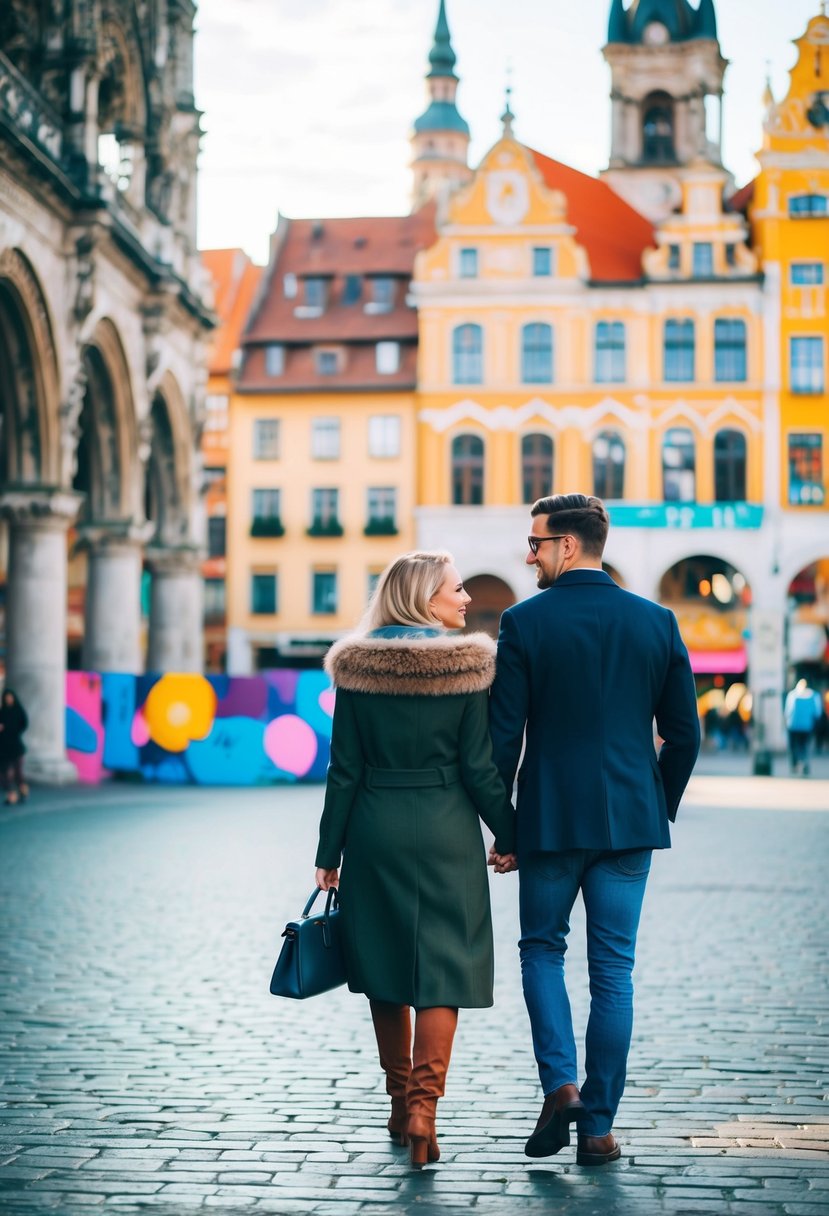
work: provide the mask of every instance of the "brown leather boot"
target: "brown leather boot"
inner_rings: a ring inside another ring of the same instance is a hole
[[[412,1066],[412,1029],[410,1007],[371,1000],[370,1007],[378,1049],[380,1064],[386,1076],[386,1090],[391,1098],[391,1114],[387,1125],[390,1137],[404,1147],[407,1143],[407,1112],[406,1093]]]
[[[428,1162],[436,1162],[441,1157],[436,1137],[435,1120],[437,1100],[444,1095],[445,1084],[458,1017],[458,1009],[450,1007],[430,1007],[416,1011],[412,1072],[407,1091],[407,1102],[409,1114],[407,1130],[410,1147],[410,1158],[413,1168],[420,1168]]]
[[[575,1122],[584,1114],[584,1108],[578,1087],[572,1083],[561,1086],[546,1096],[535,1130],[526,1143],[525,1154],[534,1158],[554,1155],[570,1144],[570,1123]]]
[[[579,1166],[601,1166],[618,1159],[621,1155],[621,1149],[611,1132],[606,1135],[599,1137],[579,1134],[576,1161]]]

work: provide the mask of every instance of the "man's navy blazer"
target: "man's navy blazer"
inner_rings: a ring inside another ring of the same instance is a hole
[[[495,681],[491,690],[490,719],[495,762],[508,789],[512,789],[526,731],[526,745],[518,777],[517,829],[518,853],[572,849],[621,850],[670,847],[669,820],[673,821],[699,750],[700,733],[693,674],[672,611],[621,589],[600,569],[578,569],[563,573],[550,588],[508,609],[501,618]],[[653,732],[653,719],[664,742],[657,758]]]

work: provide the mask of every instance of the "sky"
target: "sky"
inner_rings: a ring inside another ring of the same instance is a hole
[[[204,112],[199,189],[199,247],[242,247],[259,263],[267,261],[268,241],[280,213],[294,217],[402,214],[410,209],[409,134],[414,119],[425,109],[427,65],[439,0],[199,0],[195,56],[196,102]],[[600,52],[606,38],[610,0],[447,0],[447,12],[459,74],[458,108],[471,127],[470,163],[475,166],[500,136],[506,84],[511,82],[515,135],[521,142],[592,175],[607,165],[610,127],[609,69]],[[820,0],[715,0],[722,54],[731,62],[725,77],[724,160],[739,186],[753,177],[762,136],[762,97],[768,72],[776,99],[785,94],[796,51],[792,43],[820,11]]]

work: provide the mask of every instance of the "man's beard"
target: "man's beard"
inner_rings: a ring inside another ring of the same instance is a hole
[[[548,589],[554,584],[555,580],[553,577],[546,574],[541,567],[538,567],[537,580],[537,589]]]

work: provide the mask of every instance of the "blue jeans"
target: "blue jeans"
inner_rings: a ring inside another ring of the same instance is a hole
[[[585,1081],[580,1093],[586,1110],[578,1129],[584,1135],[603,1136],[610,1131],[624,1088],[633,1017],[633,991],[632,976],[637,932],[651,858],[651,849],[624,853],[578,850],[529,854],[520,859],[520,952],[524,995],[531,1023],[534,1051],[545,1096],[565,1084],[577,1082],[577,1058],[570,1006],[564,979],[564,962],[571,909],[581,888],[586,912],[588,965],[591,1000],[585,1043]]]

